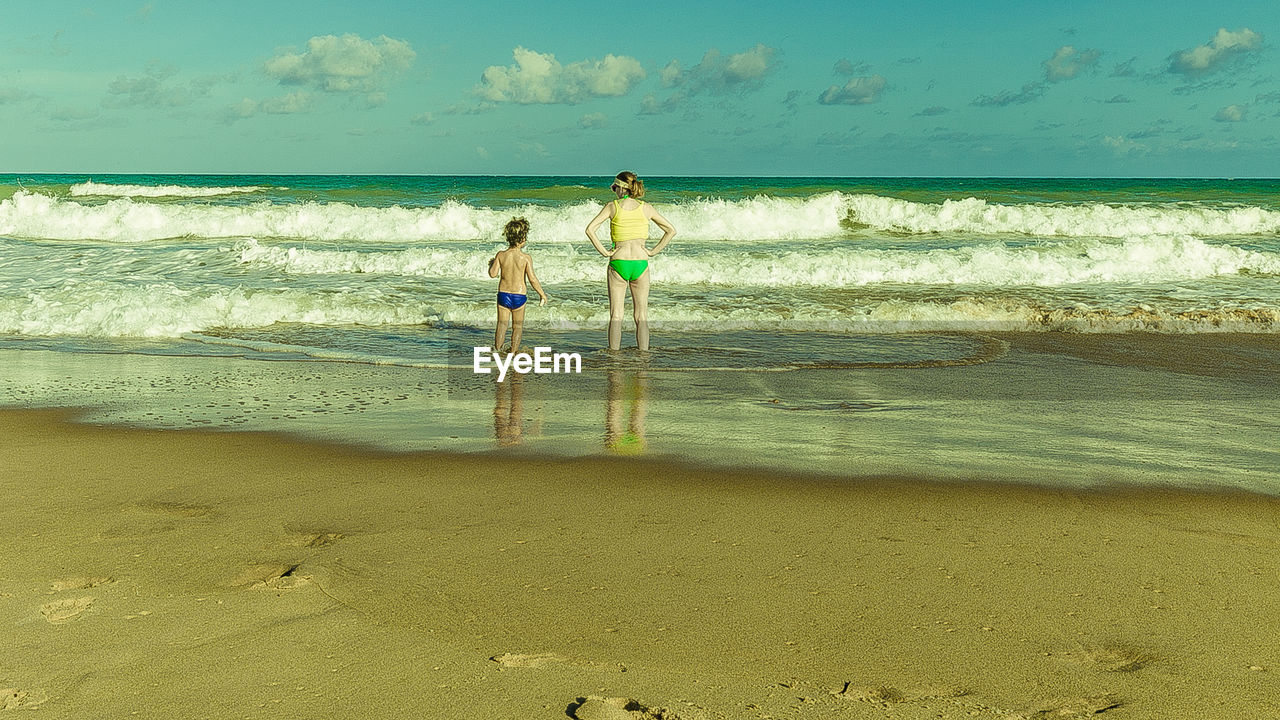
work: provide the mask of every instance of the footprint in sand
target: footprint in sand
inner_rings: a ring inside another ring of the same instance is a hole
[[[135,504],[137,508],[145,512],[162,515],[190,518],[205,516],[212,512],[213,508],[209,506],[173,501],[146,501]]]
[[[952,686],[933,686],[907,692],[891,686],[855,686],[848,682],[841,691],[831,693],[838,698],[877,704],[902,703],[963,697],[969,694],[966,689]]]
[[[540,668],[555,665],[572,665],[576,664],[568,658],[550,653],[538,654],[514,654],[508,653],[502,655],[494,656],[489,659],[503,667],[528,668]]]
[[[58,592],[72,590],[80,590],[93,588],[108,584],[115,582],[113,577],[108,576],[84,576],[55,581],[51,585],[51,592]]]
[[[1079,717],[1100,714],[1119,707],[1123,704],[1116,696],[1108,693],[1093,696],[1055,700],[1040,704],[1030,709],[1006,716],[1005,720],[1047,720],[1051,718],[1068,717]]]
[[[59,600],[44,604],[41,608],[41,613],[50,624],[59,624],[67,622],[79,616],[93,604],[93,597],[83,597],[81,598]]]
[[[505,668],[541,668],[557,666],[565,666],[585,668],[596,668],[615,669],[621,672],[626,672],[626,667],[619,664],[613,665],[601,664],[589,661],[577,660],[550,653],[534,654],[516,654],[509,653],[490,657],[490,660]]]
[[[15,688],[0,688],[0,710],[34,709],[48,699],[47,694],[39,691],[26,691]]]
[[[839,698],[871,703],[899,703],[908,701],[908,696],[896,688],[889,686],[877,686],[857,687],[850,685],[846,685],[845,689],[834,694]]]
[[[1125,673],[1139,671],[1159,659],[1155,654],[1136,648],[1114,645],[1080,647],[1075,651],[1069,651],[1061,654],[1080,664],[1096,668],[1105,672]]]
[[[267,563],[250,566],[223,583],[224,587],[235,588],[268,587],[280,590],[290,590],[306,579],[296,573],[301,564]]]
[[[296,547],[309,548],[317,548],[326,547],[344,538],[346,534],[322,530],[308,529],[286,526],[285,530],[291,537],[290,544]]]
[[[705,716],[688,711],[678,714],[669,708],[659,707],[648,707],[633,699],[627,698],[609,698],[598,696],[579,697],[568,707],[567,714],[577,720],[702,720]]]

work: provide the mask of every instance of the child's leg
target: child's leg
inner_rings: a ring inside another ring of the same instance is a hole
[[[498,306],[497,311],[497,321],[493,351],[500,352],[505,338],[507,327],[511,320],[512,312],[508,309],[502,306]]]
[[[512,318],[512,333],[511,352],[514,353],[518,351],[522,337],[523,323],[526,305],[523,305],[510,313]]]

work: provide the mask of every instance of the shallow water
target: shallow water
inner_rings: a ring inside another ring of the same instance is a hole
[[[1267,372],[1191,373],[1121,362],[1115,364],[1020,348],[981,362],[935,366],[733,371],[649,366],[635,354],[584,363],[582,375],[511,375],[503,382],[465,367],[412,368],[340,362],[38,351],[1,351],[0,405],[24,407],[75,406],[88,408],[84,421],[166,428],[242,429],[277,432],[392,451],[669,457],[711,467],[748,467],[836,476],[856,482],[859,477],[886,475],[1094,487],[1112,485],[1238,489],[1280,494],[1280,458],[1273,441],[1280,429],[1280,407]],[[1280,362],[1280,347],[1242,349],[1274,365]]]

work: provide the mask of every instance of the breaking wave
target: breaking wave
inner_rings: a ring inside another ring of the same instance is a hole
[[[690,253],[661,255],[651,263],[654,280],[665,283],[763,287],[804,286],[863,286],[877,283],[1048,287],[1092,283],[1142,283],[1194,279],[1242,273],[1280,275],[1280,255],[1206,243],[1192,238],[1155,237],[1120,241],[1076,240],[1053,244],[1010,248],[996,243],[921,252],[901,250],[832,250],[828,247],[768,254],[756,252]],[[238,245],[240,263],[270,266],[291,274],[379,274],[459,278],[485,278],[489,257],[471,250],[445,247],[363,252],[272,246],[249,240]],[[551,248],[534,254],[538,274],[546,282],[594,282],[601,278],[603,259],[596,255]]]
[[[257,192],[266,188],[259,186],[211,187],[198,186],[158,185],[112,184],[89,181],[72,185],[69,190],[70,196],[153,197],[212,197]]]
[[[1042,238],[1121,238],[1188,235],[1203,238],[1277,234],[1280,230],[1280,212],[1252,206],[1214,207],[1189,204],[1144,205],[1078,204],[996,204],[973,198],[926,204],[875,195],[828,193],[802,198],[760,196],[737,201],[704,199],[659,206],[663,214],[676,226],[682,239],[709,241],[819,240],[852,237],[865,230],[913,235],[960,233],[968,235],[1017,235]],[[213,238],[249,237],[323,241],[412,242],[498,239],[502,225],[515,214],[529,218],[532,243],[583,243],[583,228],[600,207],[591,202],[552,206],[529,205],[502,211],[449,200],[434,207],[371,207],[342,203],[275,204],[264,201],[234,205],[210,203],[156,203],[125,197],[90,203],[21,190],[0,203],[0,235],[26,239],[91,240],[124,243],[188,237]],[[187,188],[190,192],[245,191],[249,188]],[[91,185],[100,194],[104,187],[131,187]]]
[[[365,290],[203,288],[190,290],[167,282],[138,285],[104,281],[68,282],[59,287],[0,298],[0,335],[171,338],[217,329],[262,328],[278,323],[302,323],[320,326],[462,325],[487,328],[494,320],[492,296],[468,298],[442,297],[433,302],[415,294]],[[864,300],[843,308],[811,306],[780,313],[768,305],[672,302],[649,309],[653,327],[672,330],[813,330],[855,333],[981,330],[1107,332],[1149,331],[1172,332],[1275,332],[1280,330],[1280,307],[1237,307],[1174,309],[1148,305],[1108,308],[1078,305],[1054,307],[1041,302],[1011,298],[974,299],[951,300]],[[566,298],[539,309],[529,325],[566,329],[601,328],[607,320],[607,307],[599,301]]]

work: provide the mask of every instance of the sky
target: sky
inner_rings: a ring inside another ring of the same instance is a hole
[[[599,175],[624,166],[644,175],[1280,177],[1280,2],[1266,1],[880,2],[727,3],[719,1],[619,3],[417,0],[413,2],[181,2],[174,0],[5,2],[0,40],[0,172],[321,173]]]

